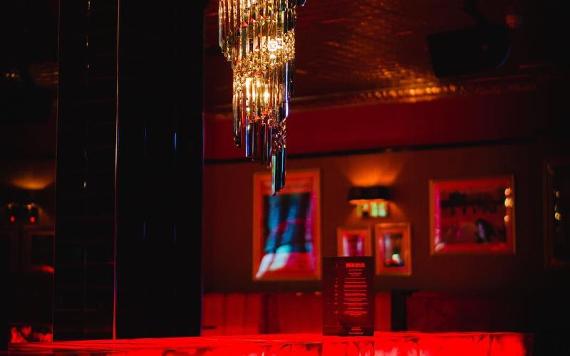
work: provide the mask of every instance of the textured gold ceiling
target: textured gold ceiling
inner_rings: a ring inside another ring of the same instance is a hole
[[[472,26],[476,22],[463,9],[465,1],[453,0],[308,0],[306,6],[298,10],[296,69],[294,99],[295,105],[303,106],[353,103],[360,100],[395,99],[400,100],[467,91],[496,90],[508,81],[507,88],[529,89],[529,80],[526,76],[522,84],[513,85],[512,80],[521,81],[521,68],[536,68],[537,62],[528,52],[538,26],[527,15],[537,11],[518,0],[494,0],[478,1],[479,12],[492,23],[505,24],[507,16],[517,15],[520,21],[525,21],[525,27],[512,29],[513,51],[507,64],[499,70],[469,78],[440,81],[433,75],[426,39],[429,34]],[[206,92],[206,112],[227,112],[231,99],[231,73],[230,64],[224,61],[217,44],[217,1],[210,2],[206,11],[206,70],[205,74]]]

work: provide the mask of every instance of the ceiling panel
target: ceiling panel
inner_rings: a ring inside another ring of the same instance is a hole
[[[540,34],[541,27],[540,15],[544,10],[517,0],[494,0],[478,1],[438,0],[407,1],[393,0],[308,0],[306,6],[298,10],[295,83],[294,102],[301,106],[328,105],[341,102],[349,103],[360,98],[405,100],[411,97],[431,97],[452,92],[477,92],[484,88],[495,90],[499,87],[528,89],[528,75],[520,87],[511,82],[521,80],[521,73],[536,72],[536,68],[544,65],[543,58],[534,58],[529,53]],[[491,23],[505,24],[509,18],[519,22],[510,31],[512,50],[509,60],[503,68],[469,77],[440,80],[434,76],[426,39],[430,34],[464,28],[475,25],[475,20],[464,11],[465,4],[476,4],[481,15]],[[231,99],[231,65],[224,60],[217,45],[217,1],[211,1],[206,11],[205,23],[206,29],[206,112],[228,112]]]

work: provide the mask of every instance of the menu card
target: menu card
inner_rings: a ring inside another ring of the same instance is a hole
[[[374,331],[373,269],[373,257],[324,257],[323,262],[323,334],[341,336],[372,336]]]

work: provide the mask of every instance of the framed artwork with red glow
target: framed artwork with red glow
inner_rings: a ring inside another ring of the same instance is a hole
[[[412,274],[411,232],[411,227],[410,223],[404,222],[396,223],[381,223],[375,225],[375,242],[376,264],[376,275],[409,276]]]
[[[351,228],[341,227],[337,229],[337,256],[342,257],[351,257],[372,256],[370,228]]]
[[[570,268],[570,226],[569,222],[570,212],[570,159],[566,158],[562,159],[551,159],[545,163],[545,181],[544,228],[545,266],[550,269]]]
[[[253,201],[253,233],[252,274],[253,280],[259,281],[284,280],[313,280],[320,279],[321,273],[320,232],[320,175],[318,170],[287,171],[286,184],[282,191],[276,195],[271,195],[271,175],[266,173],[255,173],[254,178]]]
[[[443,254],[482,253],[515,254],[515,190],[513,176],[496,176],[467,179],[441,180],[430,180],[430,249],[432,255]]]

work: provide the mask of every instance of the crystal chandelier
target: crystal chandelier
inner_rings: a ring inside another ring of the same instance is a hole
[[[245,156],[266,166],[272,168],[272,190],[275,195],[285,184],[286,150],[286,121],[288,114],[292,88],[293,63],[295,54],[295,37],[296,7],[304,5],[305,0],[219,0],[219,44],[225,57],[232,64],[233,74],[233,131],[234,141],[237,147],[245,146]]]

